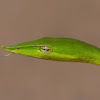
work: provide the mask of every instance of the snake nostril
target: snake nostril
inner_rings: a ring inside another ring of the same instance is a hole
[[[16,48],[19,50],[21,48]]]

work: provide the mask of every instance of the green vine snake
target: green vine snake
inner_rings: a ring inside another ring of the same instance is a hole
[[[60,61],[77,62],[83,62],[95,64],[100,65],[100,48],[97,47],[82,41],[76,39],[68,38],[55,38],[49,37],[46,37],[42,38],[32,41],[22,43],[11,46],[2,46],[2,48],[6,50],[12,52],[9,54],[3,56],[8,56],[14,53],[20,54],[33,57],[38,58],[50,60]]]

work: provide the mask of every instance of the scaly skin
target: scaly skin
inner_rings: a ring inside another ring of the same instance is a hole
[[[41,38],[37,40],[27,42],[18,44],[11,46],[5,47],[7,46],[2,46],[2,48],[8,51],[9,51],[20,54],[29,56],[38,58],[50,60],[63,61],[80,62],[84,62],[100,65],[100,48],[98,48],[92,45],[79,40],[74,39],[70,38],[59,38],[43,37],[45,38]],[[46,46],[50,48],[51,48],[51,52],[49,54],[45,54],[41,52],[40,48]]]

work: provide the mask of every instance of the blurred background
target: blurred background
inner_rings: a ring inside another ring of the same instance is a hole
[[[8,46],[23,42],[31,41],[37,39],[44,37],[60,37],[73,38],[81,40],[96,46],[100,48],[100,0],[0,0],[0,45],[6,45]],[[38,59],[25,56],[16,54],[2,58],[0,58],[0,100],[100,100],[100,66],[86,63],[82,63],[60,62]],[[0,48],[0,55],[6,54],[10,52],[8,52]]]

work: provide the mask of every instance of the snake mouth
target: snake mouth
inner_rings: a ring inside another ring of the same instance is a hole
[[[4,50],[11,51],[9,48],[10,47],[5,46],[1,46]],[[0,57],[4,57],[9,56],[15,53],[13,52],[10,53],[5,55],[1,55]]]

